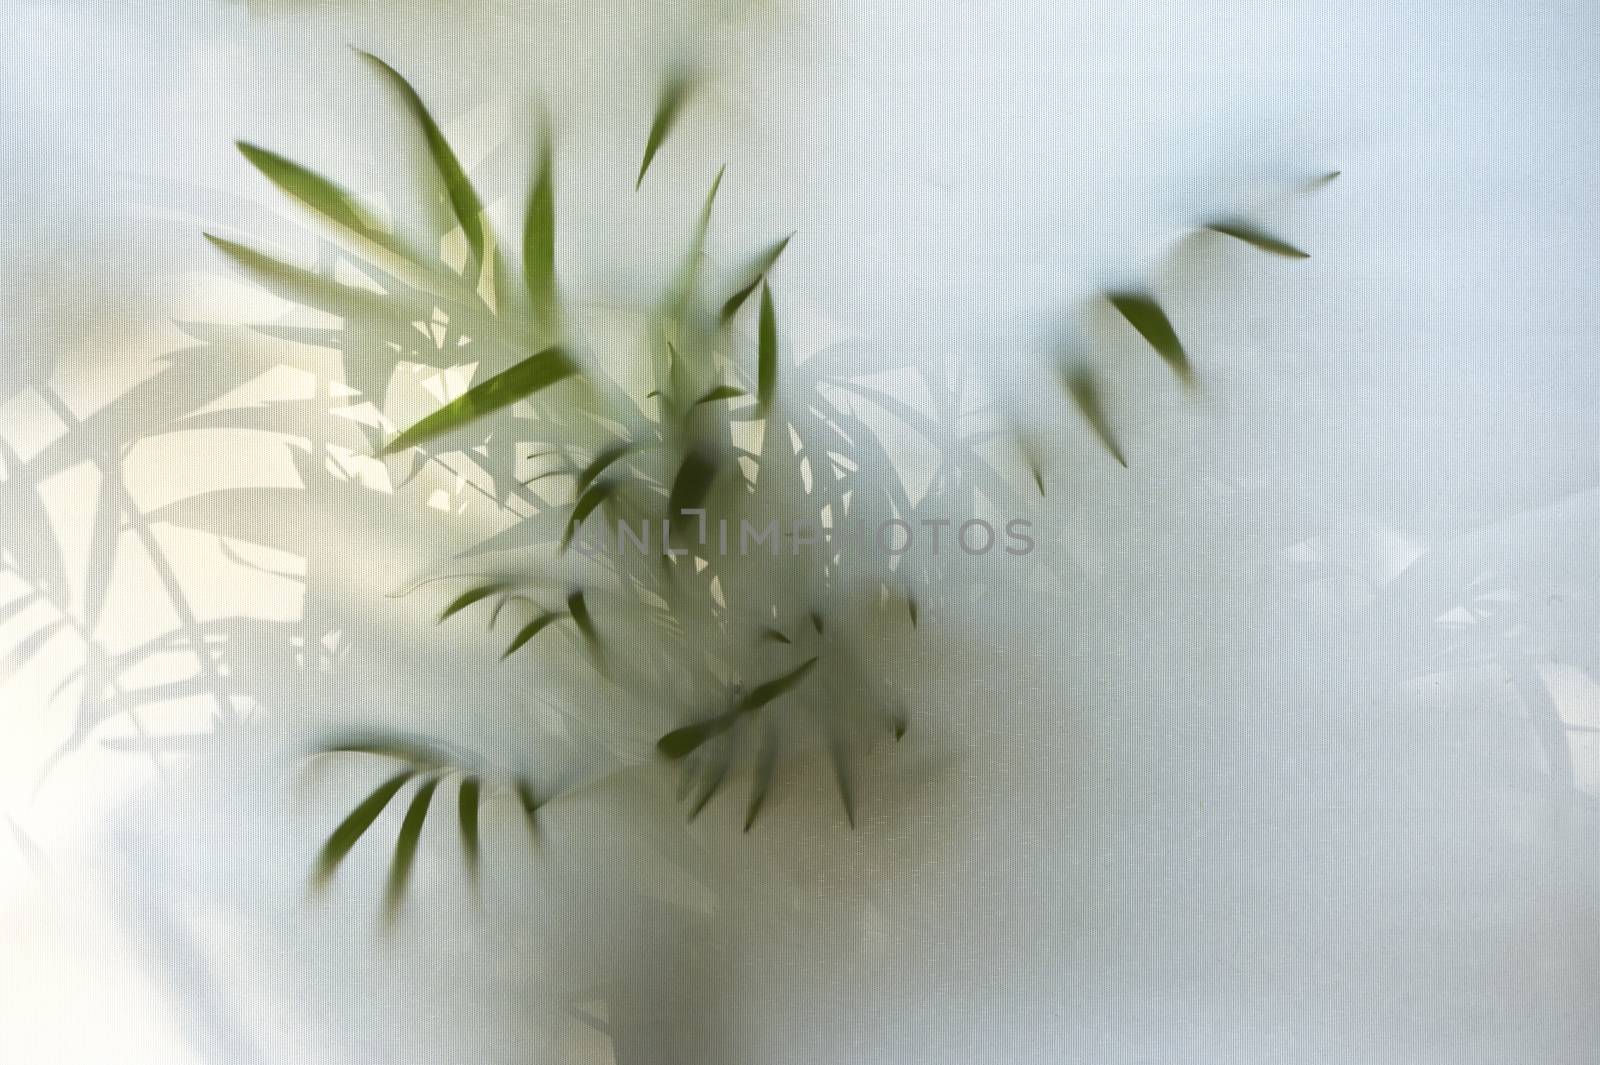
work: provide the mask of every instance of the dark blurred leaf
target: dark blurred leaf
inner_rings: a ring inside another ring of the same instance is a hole
[[[319,884],[325,884],[333,875],[338,865],[383,811],[396,794],[417,772],[408,768],[397,774],[381,785],[350,813],[332,833],[321,852],[316,876]]]
[[[1192,382],[1192,372],[1185,352],[1168,318],[1152,296],[1143,293],[1123,291],[1108,293],[1108,298],[1113,305],[1146,340],[1186,384]]]
[[[554,331],[558,325],[559,301],[555,270],[555,216],[551,142],[547,127],[542,131],[535,179],[530,194],[525,222],[523,249],[525,281],[537,320],[548,331]]]
[[[834,735],[829,744],[829,757],[835,773],[836,783],[849,825],[852,829],[855,827],[853,790],[847,749],[842,736]]]
[[[815,630],[820,636],[824,631],[824,621],[822,615],[818,612],[812,611],[809,616]]]
[[[756,710],[767,705],[796,687],[805,677],[818,661],[818,657],[814,656],[787,673],[759,685],[741,698],[736,707],[736,712],[748,712]]]
[[[657,152],[671,131],[691,86],[691,81],[687,75],[675,74],[667,79],[662,86],[636,183],[636,190],[641,186],[643,179]]]
[[[408,809],[397,839],[386,892],[386,912],[391,920],[397,914],[403,899],[432,797],[439,783],[439,777],[431,777],[420,785]]]
[[[378,67],[388,77],[424,133],[429,154],[442,181],[455,218],[462,228],[472,254],[472,262],[480,268],[484,265],[485,237],[481,204],[466,174],[435,121],[410,83],[391,66],[372,54],[358,50],[360,54]]]
[[[794,234],[790,233],[758,256],[751,265],[747,272],[750,276],[749,281],[725,301],[720,314],[720,321],[725,325],[733,318],[758,285],[764,281],[766,275],[774,266]]]
[[[379,451],[379,455],[389,455],[451,431],[527,397],[576,373],[578,369],[562,347],[551,346],[475,386],[459,397],[407,429]]]
[[[762,640],[786,644],[790,644],[791,640],[782,632],[774,628],[769,627],[762,630],[761,635]]]
[[[713,759],[707,769],[705,781],[701,791],[689,813],[689,820],[693,821],[720,789],[725,782],[733,760],[734,746],[730,741]]]
[[[1115,440],[1102,407],[1097,388],[1090,370],[1085,366],[1079,366],[1065,374],[1065,382],[1071,395],[1083,416],[1107,450],[1125,468],[1127,463]]]
[[[536,794],[530,782],[525,778],[518,778],[515,784],[515,789],[529,829],[530,834],[536,841],[538,837],[538,827],[536,817],[540,804],[536,798]]]
[[[691,449],[686,453],[675,477],[669,494],[668,507],[670,527],[677,529],[691,520],[683,511],[699,508],[705,500],[718,471],[718,465],[711,455],[698,449]]]
[[[517,634],[502,656],[502,660],[510,656],[519,650],[553,622],[565,616],[562,612],[546,612],[523,627]]]
[[[744,824],[743,831],[748,832],[756,819],[770,790],[775,770],[777,753],[777,739],[775,730],[770,727],[764,730],[758,753],[752,780],[752,788]]]
[[[1265,252],[1285,257],[1300,259],[1310,258],[1308,254],[1266,233],[1248,222],[1240,220],[1220,220],[1205,224],[1205,229],[1242,241]]]
[[[741,711],[737,707],[710,719],[675,729],[664,735],[657,741],[657,749],[660,754],[674,760],[685,757],[711,738],[727,730],[738,718]]]
[[[778,371],[778,348],[775,313],[768,283],[763,283],[758,330],[758,379],[757,396],[758,402],[763,408],[770,407],[775,393]]]
[[[465,861],[471,875],[476,879],[480,860],[480,839],[479,820],[481,793],[481,782],[475,775],[462,778],[459,791],[459,823]]]
[[[362,209],[354,196],[336,184],[295,162],[275,153],[240,140],[236,145],[247,160],[271,182],[292,197],[331,221],[381,245],[389,246],[391,241],[380,225]]]
[[[597,666],[602,665],[599,638],[586,603],[585,594],[581,591],[575,591],[569,595],[567,602],[569,612],[595,658]]]

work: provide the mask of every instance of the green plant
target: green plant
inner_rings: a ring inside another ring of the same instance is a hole
[[[216,236],[208,238],[256,281],[291,301],[336,315],[343,325],[320,339],[343,352],[347,383],[381,412],[400,364],[478,365],[478,383],[386,440],[372,429],[373,452],[413,476],[427,463],[471,462],[488,478],[497,503],[519,502],[519,520],[444,571],[401,591],[453,584],[438,621],[483,613],[509,664],[577,653],[593,672],[568,698],[632,701],[645,743],[622,740],[621,765],[644,754],[680,766],[679,796],[692,820],[748,768],[743,829],[756,825],[783,759],[825,758],[847,822],[856,822],[852,759],[865,746],[906,735],[910,713],[897,672],[911,658],[924,608],[941,597],[948,567],[936,557],[897,557],[846,534],[937,514],[970,513],[977,498],[1020,509],[1029,495],[976,451],[977,438],[959,429],[950,392],[935,397],[951,414],[946,425],[852,379],[825,352],[797,367],[784,351],[773,278],[793,233],[756,252],[720,293],[705,280],[705,242],[724,172],[712,179],[682,263],[648,317],[642,352],[651,387],[640,396],[630,368],[594,347],[562,293],[556,269],[556,201],[551,138],[543,134],[524,214],[519,270],[512,270],[469,178],[415,89],[387,63],[366,55],[412,116],[427,149],[442,227],[427,244],[408,240],[376,222],[351,193],[286,157],[241,142],[243,155],[274,184],[334,228],[339,261],[359,271],[372,287],[347,285]],[[391,802],[416,781],[393,855],[388,894],[390,912],[402,902],[416,847],[441,780],[454,779],[463,860],[477,869],[480,804],[499,794],[515,797],[535,829],[540,808],[562,794],[525,772],[495,778],[443,742],[403,740],[382,732],[333,740],[322,751],[390,759],[396,771],[342,820],[324,844],[316,878],[325,882]],[[872,425],[851,401],[867,401],[936,444],[943,460],[930,492],[913,502]],[[1194,373],[1172,322],[1148,291],[1127,289],[1105,297],[1187,386]],[[1088,364],[1063,365],[1065,391],[1115,461],[1127,464]],[[688,95],[688,82],[669,78],[661,95],[635,183],[642,186]],[[1227,220],[1209,228],[1278,255],[1303,254],[1246,223]],[[1043,496],[1048,474],[1035,446],[1018,434],[1011,453]],[[588,546],[598,530],[617,533],[603,551]],[[453,263],[443,252],[449,237],[466,253]],[[746,529],[760,534],[751,553]]]

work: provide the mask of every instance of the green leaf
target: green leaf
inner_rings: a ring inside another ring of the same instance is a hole
[[[525,778],[519,777],[515,784],[515,789],[529,828],[530,836],[537,840],[538,836],[538,827],[536,817],[540,804],[536,798],[536,794],[530,782]]]
[[[910,622],[913,628],[916,628],[918,624],[918,605],[915,597],[907,594],[907,609]]]
[[[560,551],[565,551],[584,522],[597,508],[616,493],[618,487],[612,482],[601,482],[593,485],[577,500],[564,532],[560,546]]]
[[[761,282],[765,280],[766,275],[774,266],[794,234],[791,232],[754,259],[749,271],[751,275],[749,281],[726,300],[720,313],[721,324],[725,325],[733,318]]]
[[[559,302],[555,270],[555,216],[552,168],[552,148],[547,125],[541,134],[539,161],[529,198],[524,228],[523,255],[525,282],[537,320],[545,329],[553,331],[558,326]]]
[[[820,636],[824,631],[824,621],[820,612],[812,611],[809,616],[815,630]]]
[[[1184,383],[1192,383],[1192,372],[1185,352],[1167,316],[1152,297],[1143,293],[1125,291],[1108,293],[1109,300],[1169,365]]]
[[[506,586],[502,584],[491,584],[470,589],[464,592],[449,604],[440,615],[438,621],[442,622],[464,609],[503,590]]]
[[[439,782],[439,777],[432,777],[423,782],[418,789],[408,809],[397,840],[386,892],[386,913],[392,921],[402,903],[431,800]]]
[[[1041,496],[1045,496],[1045,488],[1040,467],[1036,460],[1031,457],[1028,460],[1029,467],[1033,477],[1034,482]]]
[[[241,244],[207,233],[204,238],[231,259],[265,289],[287,300],[344,318],[360,315],[387,315],[391,313],[378,293],[332,281],[310,271],[290,265]]]
[[[502,656],[502,660],[509,657],[524,646],[548,626],[566,615],[559,612],[546,612],[523,627],[517,634]]]
[[[775,628],[768,627],[762,630],[760,637],[763,641],[777,642],[790,645],[792,641],[783,633]]]
[[[830,761],[835,773],[836,784],[851,830],[855,828],[855,814],[852,782],[847,750],[843,738],[835,734],[830,741],[829,746]]]
[[[891,719],[891,724],[894,737],[897,742],[903,738],[908,729],[908,717],[902,710],[894,714]]]
[[[662,86],[636,183],[636,191],[640,186],[657,152],[671,131],[691,87],[691,79],[682,73],[669,77]]]
[[[1297,248],[1266,233],[1248,222],[1240,220],[1220,220],[1206,224],[1203,228],[1241,241],[1268,253],[1290,258],[1301,259],[1309,258],[1308,254]]]
[[[481,782],[477,776],[467,776],[462,779],[459,790],[459,822],[465,860],[471,875],[476,879],[480,858],[480,842],[479,819],[481,795]]]
[[[666,307],[666,317],[670,320],[682,320],[696,290],[706,237],[715,202],[726,169],[724,165],[719,170],[709,190],[701,210],[688,253],[670,290]]]
[[[742,389],[731,385],[721,385],[713,388],[696,400],[694,406],[722,400],[727,400],[747,395]]]
[[[717,755],[708,768],[705,783],[689,814],[689,820],[693,821],[720,789],[727,777],[733,758],[733,747],[729,743]]]
[[[619,459],[635,449],[636,445],[623,442],[601,450],[581,472],[576,481],[574,494],[581,496],[602,472]]]
[[[727,730],[738,718],[741,711],[736,708],[710,719],[675,729],[664,735],[657,741],[657,749],[660,754],[673,760],[685,757],[711,738]]]
[[[340,863],[367,830],[376,820],[396,794],[417,772],[412,769],[406,769],[392,777],[375,790],[347,816],[329,837],[320,855],[316,877],[319,885],[329,882]]]
[[[1070,393],[1081,413],[1103,445],[1122,466],[1126,467],[1127,463],[1115,440],[1103,410],[1096,385],[1089,369],[1085,366],[1080,366],[1065,374],[1065,382]]]
[[[682,511],[698,508],[705,501],[718,471],[718,465],[714,457],[698,449],[691,449],[685,455],[671,487],[668,503],[669,525],[675,529],[686,523],[690,519]]]
[[[331,221],[385,246],[390,243],[388,236],[374,219],[364,211],[353,195],[338,185],[293,161],[270,151],[240,140],[236,145],[245,158],[272,183],[292,197]]]
[[[818,661],[818,657],[814,656],[788,672],[758,686],[742,697],[736,706],[736,712],[751,712],[767,705],[796,687],[805,677]]]
[[[758,381],[757,396],[758,402],[763,408],[770,407],[775,393],[778,370],[778,348],[775,313],[770,291],[770,284],[763,282],[758,332]]]
[[[484,264],[485,236],[481,203],[453,151],[416,91],[402,75],[382,59],[358,49],[358,53],[377,66],[389,78],[410,112],[421,127],[426,140],[429,154],[442,181],[454,216],[462,228],[472,254],[473,263],[480,267]]]
[[[567,599],[568,611],[586,642],[595,658],[597,666],[603,667],[599,638],[591,616],[586,604],[585,596],[582,591],[574,591]]]
[[[527,358],[509,369],[491,377],[404,431],[379,451],[379,455],[389,455],[442,435],[529,396],[576,373],[577,367],[561,346],[551,346]]]
[[[743,829],[744,832],[749,832],[765,801],[772,783],[776,764],[777,748],[777,740],[775,731],[769,727],[764,732],[758,753],[752,781],[752,787]]]

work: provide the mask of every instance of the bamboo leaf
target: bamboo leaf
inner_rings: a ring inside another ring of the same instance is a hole
[[[242,270],[265,289],[287,300],[347,319],[359,314],[389,316],[389,309],[382,304],[380,296],[370,290],[337,283],[310,271],[290,265],[239,243],[207,233],[204,238],[235,262]]]
[[[289,159],[244,141],[235,143],[246,160],[282,191],[329,220],[377,243],[387,246],[393,243],[382,228],[360,205],[353,195],[333,182]]]
[[[669,77],[663,84],[649,133],[636,183],[636,191],[640,186],[657,152],[673,128],[691,86],[691,80],[687,75],[679,73]]]
[[[1252,224],[1241,220],[1221,220],[1208,223],[1203,228],[1241,241],[1268,253],[1290,258],[1301,259],[1309,258],[1308,254],[1293,246],[1268,234]]]
[[[481,268],[484,264],[485,236],[481,203],[458,159],[416,91],[402,75],[386,62],[370,53],[358,50],[360,54],[379,68],[390,80],[423,132],[431,158],[442,182],[454,216],[462,228],[472,254],[473,263]]]
[[[462,610],[503,590],[506,586],[502,584],[491,584],[470,589],[464,592],[449,604],[439,616],[437,621],[441,623]]]
[[[390,920],[397,914],[404,897],[432,797],[439,783],[439,777],[431,777],[420,785],[408,809],[397,840],[386,892],[386,913]]]
[[[548,126],[541,132],[540,153],[526,213],[523,246],[525,282],[538,321],[547,331],[553,331],[558,327],[559,299],[555,270],[555,216],[552,168],[552,149]]]
[[[593,485],[577,500],[564,532],[560,547],[563,552],[570,546],[571,541],[585,520],[603,503],[615,494],[617,486],[610,482],[601,482]]]
[[[805,677],[818,661],[818,657],[814,656],[785,674],[759,685],[744,696],[736,706],[736,712],[750,712],[764,707],[796,687]]]
[[[689,519],[684,510],[699,508],[706,498],[718,472],[718,465],[714,457],[698,449],[690,449],[685,455],[672,484],[668,501],[669,523],[674,528],[681,526]]]
[[[772,784],[776,763],[777,749],[777,740],[775,731],[769,727],[764,732],[758,753],[752,781],[752,786],[743,831],[749,832],[763,806]]]
[[[1192,372],[1185,352],[1167,316],[1151,296],[1137,292],[1124,291],[1108,293],[1109,300],[1169,365],[1184,384],[1192,383]]]
[[[379,451],[379,455],[389,455],[442,435],[529,396],[576,373],[578,369],[561,346],[551,346],[525,359],[509,369],[491,377],[404,431]]]
[[[725,325],[732,319],[774,266],[794,234],[791,232],[755,258],[748,271],[750,278],[739,290],[732,294],[724,304],[720,313],[721,324]]]
[[[1090,371],[1086,366],[1080,366],[1066,374],[1065,382],[1082,415],[1108,452],[1125,468],[1127,463],[1112,433],[1100,401],[1098,389]]]
[[[713,388],[696,400],[693,407],[712,402],[731,399],[746,395],[742,389],[731,385],[721,385]]]
[[[559,612],[546,612],[523,627],[517,634],[502,656],[502,660],[509,657],[524,646],[553,622],[566,615]]]
[[[623,442],[601,450],[580,473],[575,483],[575,494],[581,496],[604,470],[634,449],[635,445]]]
[[[849,826],[853,830],[855,826],[855,813],[852,781],[847,749],[841,736],[836,734],[831,739],[829,745],[830,761],[834,770],[836,784],[846,815]]]
[[[736,708],[706,720],[675,729],[662,736],[657,743],[657,752],[670,759],[675,760],[687,756],[708,740],[728,729],[738,719],[741,709]]]
[[[588,645],[596,660],[596,664],[603,667],[599,638],[582,591],[575,591],[569,595],[567,602],[568,611]]]
[[[705,783],[689,814],[688,819],[693,822],[722,786],[726,779],[733,760],[734,749],[733,742],[725,743],[723,748],[712,761],[707,770]]]
[[[682,320],[695,293],[707,234],[715,202],[726,169],[724,165],[719,170],[708,192],[700,213],[688,253],[669,293],[665,317],[672,320]]]
[[[481,782],[477,776],[465,776],[461,782],[458,795],[459,823],[465,861],[472,877],[476,880],[480,859],[480,832],[479,823],[481,792]]]
[[[344,819],[329,837],[320,855],[316,877],[319,885],[327,883],[335,872],[339,864],[383,811],[396,794],[415,774],[415,770],[407,769],[392,777],[374,791]]]
[[[536,794],[530,782],[525,778],[518,778],[515,784],[515,789],[529,829],[530,835],[536,842],[539,834],[536,816],[540,804],[536,798]]]
[[[778,351],[775,312],[770,291],[770,284],[763,282],[758,333],[758,382],[757,395],[758,403],[764,408],[770,407],[775,393],[778,370]]]

